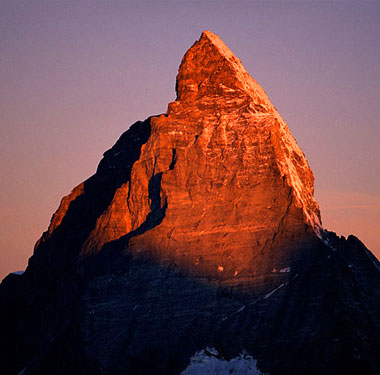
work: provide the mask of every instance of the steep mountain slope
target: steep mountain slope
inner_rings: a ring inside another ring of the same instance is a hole
[[[5,374],[77,373],[90,374],[177,374],[189,372],[190,359],[196,352],[228,360],[244,352],[256,359],[260,371],[276,374],[327,374],[346,373],[376,374],[380,372],[380,318],[380,264],[356,238],[341,239],[322,229],[318,205],[313,196],[313,175],[304,156],[283,120],[262,89],[218,36],[206,30],[184,56],[177,77],[177,99],[168,105],[167,113],[133,124],[104,156],[95,175],[76,187],[61,203],[47,230],[38,242],[26,272],[21,276],[9,275],[0,286],[1,317],[0,370]]]

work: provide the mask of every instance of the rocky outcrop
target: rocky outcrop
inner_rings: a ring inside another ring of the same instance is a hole
[[[377,374],[380,370],[379,352],[380,322],[379,262],[355,237],[343,239],[323,230],[318,205],[313,196],[314,178],[306,159],[285,123],[262,89],[217,35],[206,30],[184,56],[177,77],[177,97],[164,114],[133,124],[104,156],[95,174],[77,187],[63,201],[38,243],[24,275],[9,275],[0,286],[0,323],[0,372],[6,374],[172,374],[189,373],[191,357],[212,356],[230,367],[237,357],[258,371],[273,374]]]
[[[190,273],[235,283],[248,278],[259,277],[275,268],[279,269],[290,267],[294,257],[289,258],[289,248],[294,252],[306,239],[305,233],[320,236],[321,228],[318,206],[313,197],[313,175],[304,156],[285,123],[270,102],[264,91],[248,74],[241,63],[215,34],[206,31],[184,56],[177,78],[177,100],[169,104],[167,114],[150,119],[151,135],[142,148],[140,157],[132,167],[130,181],[118,189],[110,206],[98,219],[95,227],[83,247],[81,253],[88,254],[100,251],[105,243],[129,234],[127,247],[140,251],[147,248],[159,262],[176,263]]]

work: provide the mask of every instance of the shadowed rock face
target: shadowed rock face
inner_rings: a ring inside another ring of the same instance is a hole
[[[9,275],[0,286],[0,321],[0,372],[6,374],[80,373],[88,374],[180,374],[196,352],[213,347],[226,361],[246,351],[256,359],[260,370],[274,374],[375,374],[380,372],[379,352],[380,322],[379,263],[357,238],[340,239],[322,229],[318,205],[313,197],[314,177],[303,154],[286,125],[262,89],[217,35],[206,30],[184,56],[177,77],[177,99],[168,105],[167,113],[133,124],[104,156],[95,175],[79,185],[62,201],[47,230],[38,241],[26,272],[22,276]]]

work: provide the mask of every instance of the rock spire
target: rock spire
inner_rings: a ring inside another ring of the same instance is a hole
[[[27,269],[22,275],[9,274],[0,285],[0,374],[169,375],[189,374],[198,369],[208,373],[207,365],[237,372],[303,375],[380,374],[380,263],[353,235],[346,240],[322,229],[318,205],[313,196],[314,177],[305,157],[285,123],[260,86],[246,71],[241,63],[217,35],[206,30],[184,56],[177,77],[177,99],[168,105],[166,113],[132,125],[104,155],[95,174],[79,185],[62,201],[47,230],[37,243]]]
[[[189,272],[223,279],[231,283],[276,269],[287,268],[294,259],[295,248],[301,250],[308,237],[322,234],[318,205],[313,197],[313,176],[306,159],[287,126],[258,83],[248,74],[240,61],[216,34],[204,30],[201,37],[186,53],[180,66],[177,78],[177,100],[169,104],[166,114],[149,118],[149,134],[139,150],[139,156],[130,166],[122,184],[115,190],[111,202],[97,219],[93,228],[81,246],[80,253],[86,255],[98,252],[108,243],[125,237],[129,240],[123,246],[140,251],[153,252],[159,261],[178,263]],[[106,153],[97,173],[115,168],[129,150],[127,142],[123,148],[117,146]],[[58,218],[63,218],[69,202],[81,193],[86,194],[80,185],[62,204],[52,221],[49,233],[57,226]]]

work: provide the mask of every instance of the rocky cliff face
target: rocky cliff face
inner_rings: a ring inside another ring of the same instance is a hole
[[[206,354],[231,359],[246,351],[256,359],[260,369],[271,374],[328,373],[359,371],[370,374],[380,371],[379,354],[379,263],[357,239],[339,239],[322,229],[318,205],[313,196],[313,176],[306,159],[286,125],[262,89],[217,35],[206,30],[184,56],[177,77],[177,100],[169,104],[166,113],[134,124],[104,156],[95,175],[76,187],[61,203],[48,228],[36,245],[35,252],[24,275],[7,277],[0,288],[0,300],[6,308],[1,314],[4,336],[0,341],[1,365],[4,373],[171,374],[190,373],[189,363],[191,356],[207,347]]]
[[[149,250],[161,262],[175,262],[190,273],[224,280],[232,283],[277,269],[289,267],[293,260],[288,251],[296,252],[299,242],[303,243],[308,235],[321,235],[321,226],[318,206],[313,197],[313,175],[304,156],[285,123],[270,102],[264,91],[248,74],[241,63],[216,34],[206,31],[184,56],[177,78],[177,100],[169,104],[167,114],[150,118],[150,136],[141,147],[139,158],[131,166],[130,176],[115,192],[111,202],[101,215],[81,248],[80,253],[85,256],[100,251],[105,244],[129,235],[127,247],[139,251]],[[50,236],[56,230],[68,208],[68,203],[84,192],[81,184],[63,201],[48,230]],[[109,150],[106,163],[101,164],[98,172],[117,167],[116,160],[129,150]]]

